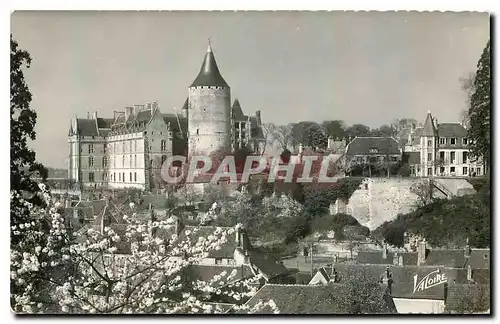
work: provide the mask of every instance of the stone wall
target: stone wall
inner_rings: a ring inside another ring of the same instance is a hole
[[[368,178],[363,180],[360,186],[352,195],[348,201],[338,199],[330,209],[331,214],[344,213],[349,214],[356,218],[360,224],[367,227],[372,230],[386,222],[395,219],[398,214],[405,214],[414,210],[418,197],[411,191],[411,187],[426,178]],[[475,192],[469,182],[464,179],[444,179],[440,178],[435,180],[450,191],[455,196],[460,196],[466,194],[470,194]],[[434,190],[432,195],[436,198],[446,198],[438,190]]]
[[[215,151],[220,148],[231,149],[231,143],[230,103],[230,89],[219,87],[194,87],[189,89],[189,95],[188,100],[189,104],[188,119],[189,143],[189,153],[202,153]]]
[[[344,212],[351,215],[358,220],[360,224],[367,227],[371,230],[376,228],[386,221],[390,221],[396,218],[398,214],[405,214],[412,211],[417,200],[417,196],[411,192],[410,187],[420,181],[420,179],[402,179],[373,178],[369,179],[364,179],[359,189],[354,192],[348,202],[342,201],[336,204],[338,212]]]

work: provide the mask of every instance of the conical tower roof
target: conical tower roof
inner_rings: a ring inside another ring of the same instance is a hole
[[[201,68],[198,76],[191,85],[191,87],[204,86],[210,86],[229,87],[225,80],[223,78],[220,73],[209,41],[208,48]]]
[[[421,136],[426,136],[431,137],[436,136],[437,132],[435,127],[433,118],[430,112],[429,110],[424,124],[423,127]]]

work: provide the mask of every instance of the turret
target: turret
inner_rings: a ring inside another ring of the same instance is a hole
[[[231,149],[230,94],[230,88],[220,73],[209,41],[208,48],[201,68],[198,75],[189,88],[188,93],[188,105],[187,109],[189,116],[188,121],[189,143],[189,153],[205,154],[207,155],[218,149],[227,150]]]

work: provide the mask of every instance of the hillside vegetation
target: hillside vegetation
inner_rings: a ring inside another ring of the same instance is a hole
[[[479,181],[474,185],[478,193],[470,196],[458,197],[448,200],[436,200],[406,215],[400,215],[393,221],[384,223],[371,234],[378,239],[385,239],[388,243],[398,246],[403,246],[403,236],[405,231],[423,236],[432,247],[464,247],[467,237],[471,246],[481,248],[490,247],[490,204],[489,181]]]

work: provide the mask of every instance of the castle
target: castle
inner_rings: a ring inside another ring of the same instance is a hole
[[[260,111],[256,111],[255,116],[245,116],[237,99],[231,104],[230,88],[219,71],[210,42],[198,75],[188,89],[188,96],[180,113],[161,113],[157,102],[126,107],[124,111],[115,111],[112,119],[98,117],[97,112],[88,115],[86,119],[76,118],[71,120],[68,137],[69,147],[68,177],[71,181],[86,187],[107,187],[111,189],[134,188],[149,190],[156,187],[155,176],[160,174],[161,167],[169,155],[207,155],[216,150],[234,151],[240,148],[247,147],[256,154],[260,154],[264,145],[261,116]]]

